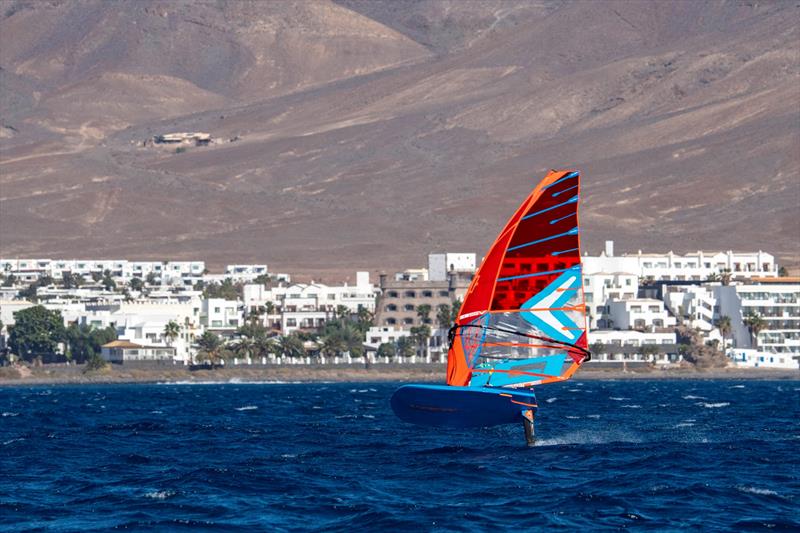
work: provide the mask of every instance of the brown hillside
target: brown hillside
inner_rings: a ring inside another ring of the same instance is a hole
[[[776,253],[783,262],[800,262],[800,63],[799,8],[789,2],[370,2],[342,0],[334,2],[138,2],[124,5],[108,2],[3,2],[0,23],[0,255],[204,258],[212,264],[263,260],[276,268],[319,274],[413,266],[431,249],[484,251],[506,218],[549,167],[580,168],[584,175],[582,223],[585,249],[596,250],[604,239],[614,238],[622,250],[762,249]],[[225,142],[180,152],[141,144],[155,134],[202,130]]]

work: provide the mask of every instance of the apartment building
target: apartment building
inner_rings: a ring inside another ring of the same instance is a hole
[[[730,271],[732,279],[747,279],[765,277],[777,277],[779,270],[773,255],[761,251],[755,252],[708,252],[700,251],[684,254],[676,254],[671,251],[667,253],[643,253],[615,255],[613,241],[607,241],[605,249],[599,256],[586,256],[582,258],[584,275],[600,272],[625,272],[638,274],[639,278],[656,281],[703,281],[726,270]]]
[[[418,316],[417,311],[420,305],[429,305],[431,310],[427,323],[433,328],[437,327],[436,316],[438,306],[443,304],[452,305],[454,301],[463,299],[474,274],[454,272],[450,274],[446,280],[436,281],[432,280],[422,281],[391,280],[386,276],[382,274],[380,281],[381,294],[376,312],[376,326],[398,326],[405,329],[422,324],[422,319]]]
[[[645,332],[633,330],[607,330],[603,331],[589,331],[588,338],[591,350],[598,343],[603,345],[603,350],[592,354],[592,361],[597,363],[631,361],[652,362],[663,365],[679,363],[683,358],[678,352],[677,340],[675,332]],[[659,350],[657,354],[646,354],[643,346],[655,347]]]
[[[638,298],[626,300],[609,302],[608,307],[611,327],[621,329],[652,330],[668,327],[676,326],[676,319],[667,312],[663,301],[649,298]]]
[[[315,329],[320,327],[333,317],[341,305],[354,314],[363,309],[374,313],[377,289],[370,281],[368,271],[356,272],[356,285],[346,284],[331,286],[319,283],[307,283],[281,284],[271,287],[255,284],[245,285],[243,289],[244,305],[249,314],[258,314],[268,310],[272,312],[261,315],[263,322],[270,327],[279,328],[284,335],[298,329]]]
[[[718,301],[717,316],[727,316],[731,319],[733,346],[740,349],[755,348],[763,352],[800,356],[800,278],[782,278],[772,279],[766,278],[750,283],[714,287],[715,295]],[[764,321],[764,327],[754,337],[747,323],[749,315],[757,315]]]
[[[604,329],[613,327],[609,304],[613,301],[623,301],[638,298],[638,276],[632,273],[616,272],[611,273],[597,272],[583,276],[583,284],[589,329]]]
[[[717,306],[717,300],[712,287],[704,285],[663,285],[662,290],[662,298],[666,306],[674,316],[680,317],[685,325],[703,332],[708,332],[717,327],[714,314]]]

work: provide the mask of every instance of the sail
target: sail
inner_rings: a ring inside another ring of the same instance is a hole
[[[578,212],[580,177],[578,171],[558,171],[552,170],[541,182],[510,219],[486,255],[467,292],[451,335],[448,359],[447,384],[457,386],[524,387],[568,379],[589,356],[587,349],[586,318],[580,258]]]

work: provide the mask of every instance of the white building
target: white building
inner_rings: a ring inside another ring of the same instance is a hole
[[[602,329],[611,328],[610,303],[614,301],[622,301],[636,299],[638,295],[638,275],[631,273],[617,272],[613,273],[597,272],[598,273],[585,274],[583,279],[584,293],[590,329]]]
[[[418,268],[416,269],[407,269],[401,272],[397,272],[395,275],[395,281],[429,281],[429,273],[428,269],[424,268]]]
[[[175,352],[174,348],[162,346],[149,346],[143,345],[124,339],[118,339],[101,346],[101,357],[109,362],[122,364],[134,362],[146,362],[151,363],[155,362],[170,363],[175,361]]]
[[[216,298],[202,300],[202,308],[200,316],[200,324],[205,328],[219,334],[232,334],[237,329],[244,324],[244,307],[241,301],[237,300],[228,300]]]
[[[676,325],[676,319],[667,312],[661,300],[646,298],[638,298],[620,301],[612,301],[608,304],[611,327],[622,329],[653,330],[659,328],[671,327]]]
[[[266,264],[238,264],[236,265],[227,265],[225,268],[225,274],[235,277],[247,276],[251,276],[255,277],[268,274],[268,269]]]
[[[733,279],[747,279],[759,277],[778,277],[778,268],[773,255],[761,251],[755,252],[706,252],[700,251],[681,255],[672,252],[664,253],[643,253],[614,255],[612,241],[607,241],[605,250],[598,256],[586,256],[582,258],[584,275],[599,272],[621,272],[636,273],[640,278],[658,281],[705,280],[714,275],[719,275],[722,271],[729,270]]]
[[[800,356],[787,353],[778,353],[766,352],[753,349],[745,349],[740,348],[731,350],[728,354],[732,361],[737,367],[756,368],[799,369],[798,362],[800,362]]]
[[[703,332],[708,332],[715,328],[715,319],[714,314],[717,300],[712,287],[699,285],[668,285],[663,287],[663,299],[666,305],[675,316],[682,318],[685,325]]]
[[[599,343],[605,346],[603,353],[592,353],[592,362],[650,361],[659,364],[675,364],[682,361],[682,357],[677,351],[677,340],[675,332],[644,332],[632,330],[604,330],[600,331],[589,331],[588,336],[590,351],[595,343]],[[646,346],[657,347],[660,353],[654,354],[644,354],[642,348]]]
[[[117,333],[118,339],[155,349],[168,349],[176,362],[185,363],[190,361],[194,352],[193,344],[203,333],[204,327],[201,321],[201,311],[203,306],[201,300],[197,299],[186,303],[172,302],[168,303],[155,301],[125,302],[117,304],[96,305],[88,304],[84,311],[79,308],[61,309],[65,323],[75,322],[97,328],[114,327]],[[179,332],[176,338],[168,338],[165,334],[166,325],[173,321],[179,325]]]
[[[345,284],[337,286],[331,286],[319,283],[298,283],[273,287],[252,284],[243,286],[244,304],[249,314],[271,309],[272,313],[264,316],[264,322],[271,326],[278,325],[284,335],[298,329],[316,329],[333,317],[340,306],[344,306],[351,313],[357,313],[361,308],[374,313],[377,288],[370,282],[368,272],[356,272],[356,285]]]
[[[367,331],[365,344],[373,347],[377,349],[381,344],[388,343],[396,343],[401,337],[408,337],[411,335],[410,331],[392,326],[374,326]]]
[[[19,280],[29,283],[36,280],[42,276],[49,275],[57,281],[61,280],[64,273],[78,274],[86,280],[90,280],[93,275],[101,275],[108,271],[117,282],[127,283],[134,278],[146,279],[151,272],[164,282],[171,282],[186,277],[202,275],[205,270],[205,263],[201,261],[131,261],[119,259],[0,259],[0,269],[5,273],[13,273]]]
[[[428,271],[429,275],[428,279],[432,281],[446,281],[449,272],[462,272],[473,273],[476,269],[476,253],[431,253],[428,257]]]
[[[758,283],[739,284],[728,286],[715,286],[714,291],[719,303],[718,316],[728,316],[731,320],[734,347],[739,349],[754,348],[754,341],[746,323],[746,318],[752,314],[760,316],[766,324],[765,328],[758,333],[757,347],[760,351],[781,354],[800,355],[800,278],[779,278],[772,280],[762,280]]]

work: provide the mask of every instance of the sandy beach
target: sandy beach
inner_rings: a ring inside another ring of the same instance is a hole
[[[47,365],[39,367],[0,367],[0,386],[52,385],[59,384],[146,383],[207,383],[296,382],[443,382],[445,378],[445,366],[441,364],[413,364],[393,365],[379,364],[366,368],[355,365],[303,365],[243,366],[192,371],[183,367],[136,368],[113,365],[98,371],[85,372],[82,366]],[[644,368],[626,372],[618,369],[582,368],[573,379],[579,380],[653,380],[674,379],[775,380],[800,380],[800,370],[751,369],[723,369],[697,370],[689,368],[667,370]]]

